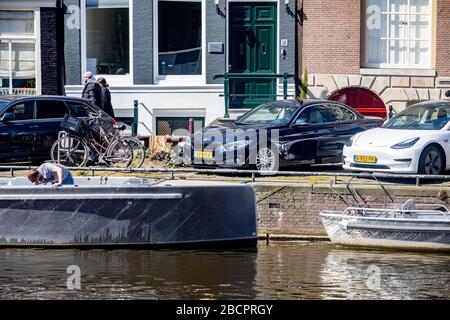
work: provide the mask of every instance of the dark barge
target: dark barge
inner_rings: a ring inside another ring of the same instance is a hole
[[[156,180],[141,178],[117,177],[75,177],[75,186],[63,186],[59,188],[48,186],[34,186],[25,178],[0,179],[0,246],[5,247],[140,247],[206,247],[213,246],[228,247],[255,246],[257,239],[257,226],[255,193],[253,187],[248,185],[181,180]]]

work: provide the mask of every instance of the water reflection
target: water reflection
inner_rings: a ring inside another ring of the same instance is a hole
[[[322,289],[320,285],[320,268],[325,261],[330,248],[328,245],[311,245],[307,243],[302,244],[298,242],[279,242],[281,243],[260,244],[258,248],[256,287],[258,294],[258,298],[281,299],[317,299],[321,298]]]
[[[206,299],[255,298],[254,284],[256,272],[256,250],[248,251],[150,251],[116,250],[112,251],[98,250],[81,251],[77,250],[0,250],[0,293],[3,298],[73,299],[83,298],[144,299]],[[66,288],[67,277],[66,270],[69,265],[78,265],[81,270],[81,291],[71,291]]]
[[[0,250],[0,297],[5,299],[198,299],[375,299],[450,298],[450,267],[450,256],[444,255],[339,250],[330,245],[283,242],[258,245],[258,251],[228,251],[118,250],[26,250],[8,249]],[[81,291],[71,291],[66,288],[67,268],[71,265],[78,265],[81,269]],[[370,277],[379,273],[380,277]]]
[[[330,251],[320,271],[321,285],[323,291],[321,297],[327,299],[339,298],[352,299],[440,299],[450,297],[450,270],[449,265],[450,259],[448,255],[416,253],[392,253],[386,252],[342,250],[335,249]]]

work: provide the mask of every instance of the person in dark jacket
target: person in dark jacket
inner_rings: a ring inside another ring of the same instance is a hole
[[[103,110],[109,115],[114,118],[115,118],[113,107],[111,101],[111,95],[109,90],[109,86],[105,78],[102,77],[97,80],[97,83],[101,86]]]
[[[102,109],[103,109],[102,96],[102,92],[101,87],[95,80],[95,78],[92,73],[92,72],[87,71],[84,75],[83,79],[84,77],[85,86],[82,93],[82,98],[87,99],[91,101],[97,106]]]

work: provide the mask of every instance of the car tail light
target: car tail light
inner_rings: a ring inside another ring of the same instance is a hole
[[[113,117],[112,119],[112,125],[116,125],[117,123],[117,122]]]

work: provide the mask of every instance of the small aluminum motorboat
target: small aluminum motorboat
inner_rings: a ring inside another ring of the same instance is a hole
[[[325,210],[320,213],[322,221],[327,233],[333,244],[356,247],[368,247],[386,249],[450,251],[450,213],[446,206],[439,204],[417,204],[411,198],[402,205],[397,205],[393,198],[381,184],[383,190],[394,203],[393,207],[374,207],[365,202],[355,189],[349,187],[350,181],[347,187],[357,204],[351,204],[338,192],[339,197],[349,206],[344,211],[331,211]]]
[[[75,185],[57,188],[33,185],[25,178],[0,179],[0,247],[22,246],[27,247],[67,246],[84,247],[153,246],[188,247],[197,246],[255,246],[257,239],[256,199],[253,187],[249,185],[187,180],[155,180],[141,178],[119,177],[75,177]]]

